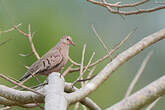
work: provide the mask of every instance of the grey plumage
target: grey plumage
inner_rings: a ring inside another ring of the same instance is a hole
[[[24,80],[30,76],[32,75],[30,74],[39,75],[47,75],[51,73],[52,72],[57,72],[59,71],[64,67],[68,60],[69,49],[69,45],[71,44],[74,45],[74,44],[71,37],[69,36],[66,36],[62,37],[56,46],[51,49],[44,55],[38,60],[34,63],[33,63],[25,74],[19,81],[23,81]]]

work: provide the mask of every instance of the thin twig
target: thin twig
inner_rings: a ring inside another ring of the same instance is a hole
[[[13,27],[11,28],[6,30],[0,31],[0,34],[2,34],[13,31],[15,28]],[[18,27],[22,25],[21,23],[17,25],[14,27]]]
[[[134,7],[135,7],[139,5],[143,5],[145,3],[149,1],[150,0],[145,0],[133,3],[127,4],[120,4],[120,2],[114,3],[114,4],[106,2],[105,0],[102,0],[102,2],[97,1],[93,0],[86,0],[89,1],[91,3],[92,3],[99,6],[104,7],[111,13],[113,14],[126,15],[130,15],[139,14],[153,12],[158,10],[165,9],[165,5],[162,3],[161,3],[162,5],[151,8],[146,9],[132,10],[122,11],[118,10],[121,8]],[[118,9],[116,9],[112,8],[114,7]]]
[[[0,46],[4,45],[5,44],[11,40],[11,38],[8,39],[4,41],[0,42]]]
[[[78,78],[77,77],[77,81],[76,79],[72,84],[73,87],[77,82],[78,80],[82,80],[83,78],[82,77],[84,73],[83,74],[83,70],[84,66],[83,68],[84,60],[84,58],[86,46],[86,44],[84,44],[82,52],[82,55],[80,69],[80,74]],[[83,85],[83,82],[81,82],[81,85]]]
[[[128,61],[134,57],[148,47],[149,47],[155,43],[156,43],[161,40],[165,39],[165,29],[163,29],[159,31],[150,35],[149,35],[138,42],[132,46],[128,48],[128,49],[121,53],[103,68],[94,79],[91,80],[87,85],[80,89],[76,92],[70,93],[69,95],[65,94],[67,95],[67,100],[69,100],[70,104],[74,103],[82,99],[87,96],[88,96],[100,86],[106,80],[119,68]],[[162,76],[161,78],[135,93],[135,94],[128,97],[124,99],[120,102],[119,103],[114,105],[107,109],[115,110],[121,110],[126,109],[124,110],[130,109],[130,110],[140,109],[145,106],[145,105],[150,103],[159,97],[163,95],[164,95],[165,86],[164,79],[165,81],[165,76]]]
[[[35,75],[34,73],[29,72],[34,79],[40,84],[41,82]]]
[[[153,108],[156,104],[161,98],[160,96],[159,98],[158,98],[145,109],[146,110],[152,110]]]
[[[100,42],[103,46],[107,53],[109,50],[108,48],[101,38],[97,32],[93,24],[91,26],[93,31]]]
[[[68,56],[68,60],[73,64],[77,66],[78,66],[82,65],[74,61],[69,57]]]
[[[82,54],[81,64],[80,69],[80,74],[79,79],[83,79],[83,73],[84,75],[83,70],[84,66],[83,68],[84,64],[84,59],[86,47],[86,44],[84,44]],[[83,86],[83,82],[81,82],[81,86]]]
[[[76,80],[76,84],[78,82],[83,82],[88,81],[94,78],[97,74],[94,75],[89,78],[84,79]],[[74,85],[73,84],[73,86],[74,86]]]
[[[103,46],[106,52],[109,54],[109,49],[108,48],[99,35],[96,30],[94,26],[95,25],[90,26],[92,27],[92,29],[100,42]],[[110,59],[111,61],[112,59],[112,55],[109,55]]]
[[[148,54],[143,61],[143,62],[140,67],[136,75],[130,84],[130,86],[129,86],[127,91],[125,95],[125,98],[129,96],[131,93],[136,83],[140,77],[144,70],[146,66],[146,65],[148,62],[150,58],[153,53],[153,51],[149,52]]]
[[[121,4],[121,2],[117,2],[113,4],[111,3],[106,3],[102,0],[102,2],[100,2],[92,0],[86,0],[94,4],[101,6],[108,6],[118,8],[123,8],[130,7],[134,7],[145,3],[149,1],[150,0],[144,0],[133,3],[127,4]]]
[[[165,4],[165,2],[161,2],[155,1],[155,4]]]
[[[92,67],[98,64],[103,61],[109,57],[109,55],[111,55],[125,43],[136,31],[136,28],[126,36],[120,43],[107,54],[99,59],[93,63],[88,66],[91,67]],[[81,69],[79,68],[73,68],[69,71],[72,72],[78,71]]]
[[[37,52],[34,46],[32,39],[31,31],[31,27],[29,23],[28,28],[28,34],[19,29],[18,27],[14,26],[14,27],[19,33],[24,35],[24,36],[28,37],[29,43],[31,47],[32,51],[38,60],[39,58],[40,60],[40,57]],[[37,81],[39,84],[40,82],[37,77],[36,77],[33,75],[32,75]],[[28,79],[31,78],[30,76]],[[27,81],[27,80],[26,79],[26,81]],[[25,81],[24,80],[24,82],[25,82]]]
[[[37,59],[40,59],[40,57],[37,52],[32,41],[31,28],[30,23],[28,26],[28,34],[19,29],[18,27],[14,26],[14,27],[19,33],[24,35],[24,36],[28,37],[29,42],[32,49],[32,51],[35,55]]]
[[[90,71],[87,77],[87,79],[90,79],[92,76],[92,74],[96,68],[96,66],[94,66]],[[87,84],[89,80],[84,83]]]
[[[18,84],[22,84],[21,85],[23,84],[31,78],[33,76],[31,76],[29,77],[23,81]],[[17,85],[11,88],[13,88],[14,89],[18,87]]]
[[[7,106],[7,107],[0,108],[0,110],[7,110],[11,109],[11,106]]]
[[[32,51],[31,53],[25,54],[23,54],[21,53],[17,55],[24,57],[30,56],[34,54]]]
[[[85,68],[83,72],[84,74],[86,72],[89,66],[90,65],[95,54],[95,53],[94,51],[88,62],[87,66],[85,66]]]
[[[13,80],[6,76],[2,74],[0,74],[0,77],[16,85],[25,89],[33,92],[39,95],[43,95],[42,96],[44,95],[40,93],[30,88],[29,88],[26,86],[16,82],[16,81]]]
[[[82,55],[80,69],[80,77],[79,75],[78,80],[81,79],[79,80],[83,80],[83,76],[84,72],[83,71],[84,59],[86,47],[86,44],[84,44],[82,52]],[[80,105],[80,103],[78,101],[75,105],[75,106],[74,110],[78,110]],[[81,81],[81,87],[85,86],[84,85],[83,81],[82,83]],[[76,79],[75,84],[77,81]],[[74,84],[74,83],[73,82],[73,84]]]
[[[67,75],[67,72],[68,74],[70,70],[74,65],[75,64],[71,64],[63,73],[63,75],[62,73],[63,77]]]
[[[31,31],[31,27],[29,23],[28,30],[28,37],[30,45],[31,45],[32,51],[35,55],[37,59],[40,59],[40,57],[37,52],[32,41]]]
[[[125,43],[136,31],[137,28],[134,28],[136,29],[132,29],[134,30],[128,34],[119,44],[106,55],[98,60],[89,66],[92,67],[90,66],[95,66],[97,64],[101,62],[105,59],[109,57],[109,55],[111,55]]]
[[[75,105],[74,110],[78,110],[79,108],[80,103],[78,101]]]
[[[22,34],[27,37],[28,37],[28,34],[24,32],[14,25],[13,27],[21,34]]]

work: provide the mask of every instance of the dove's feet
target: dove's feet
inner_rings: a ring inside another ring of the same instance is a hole
[[[60,74],[60,78],[64,77],[62,76],[64,75]]]

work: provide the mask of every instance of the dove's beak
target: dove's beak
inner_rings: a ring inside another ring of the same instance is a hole
[[[75,46],[74,42],[72,41],[70,41],[70,44],[74,46]]]

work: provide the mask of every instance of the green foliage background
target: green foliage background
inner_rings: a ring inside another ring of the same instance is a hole
[[[97,52],[94,60],[95,60],[106,54],[106,53],[93,32],[90,25],[94,24],[98,32],[109,48],[111,49],[117,44],[130,32],[136,27],[138,28],[135,34],[127,41],[125,45],[120,48],[116,53],[116,55],[131,46],[144,37],[157,31],[165,27],[165,10],[158,11],[153,13],[144,14],[140,15],[124,16],[125,19],[118,15],[114,15],[110,13],[105,9],[101,7],[93,5],[85,0],[16,0],[0,0],[0,30],[4,30],[10,28],[13,24],[17,24],[21,23],[23,24],[20,28],[26,32],[28,24],[31,24],[32,30],[35,34],[33,41],[40,56],[47,52],[50,48],[54,46],[63,35],[70,35],[73,39],[77,46],[70,48],[70,57],[79,63],[81,59],[81,53],[83,44],[87,44],[87,48],[85,58],[85,63],[86,65],[93,51]],[[122,66],[115,72],[94,92],[89,96],[102,108],[106,108],[114,104],[123,98],[126,91],[130,83],[137,71],[144,58],[150,50],[154,50],[154,53],[145,69],[145,70],[142,76],[135,87],[134,92],[138,90],[151,82],[164,75],[164,58],[165,54],[164,49],[164,40],[158,43],[145,50]],[[7,33],[0,35],[0,42],[10,38],[13,39],[9,41],[9,42],[2,46],[0,46],[0,73],[19,79],[26,71],[23,65],[31,65],[36,59],[34,56],[24,57],[17,55],[21,53],[27,54],[32,52],[28,42],[28,39],[15,31]],[[69,82],[73,82],[77,78],[79,73],[75,72],[68,75],[65,80]],[[165,101],[163,97],[154,108],[154,110],[163,110]],[[106,61],[97,66],[95,74],[99,72],[109,61],[109,58]],[[0,84],[11,86],[13,85],[6,81],[0,78]],[[29,86],[37,84],[35,80],[32,79],[25,84]],[[23,109],[24,108],[14,107],[13,110]],[[38,77],[43,81],[46,77]],[[146,7],[152,6],[152,4],[148,4]],[[34,110],[38,110],[40,108],[34,108]],[[72,110],[73,106],[69,108]],[[129,0],[125,1],[129,3]]]

